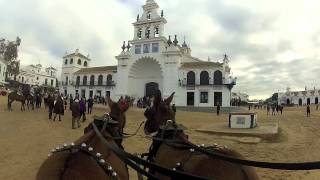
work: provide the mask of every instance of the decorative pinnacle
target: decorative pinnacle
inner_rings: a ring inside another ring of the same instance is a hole
[[[123,46],[122,47],[123,53],[125,51],[126,47],[125,43],[127,42],[123,41]]]
[[[176,47],[178,44],[177,35],[175,35],[175,38],[173,42]]]
[[[169,38],[167,42],[170,47],[172,43],[171,39],[171,36],[169,34]]]

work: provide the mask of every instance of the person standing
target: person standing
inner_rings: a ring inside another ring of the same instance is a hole
[[[280,107],[279,107],[281,115],[282,115],[283,111],[283,107],[284,108],[281,104]]]
[[[69,104],[69,108],[71,111],[71,107],[73,102],[73,97],[71,93],[70,95]]]
[[[81,127],[80,122],[80,107],[79,100],[76,98],[72,104],[71,106],[72,116],[72,129],[80,128]],[[77,127],[75,127],[76,125],[77,123]]]
[[[217,103],[217,116],[221,115],[220,114],[220,108],[221,108],[219,103]]]
[[[54,97],[50,95],[48,95],[47,102],[49,113],[49,120],[53,119],[52,118],[52,115],[54,107]]]
[[[54,104],[54,111],[55,115],[53,119],[54,122],[57,116],[59,116],[59,121],[61,121],[61,115],[64,115],[64,107],[63,100],[60,95],[58,95]]]
[[[90,96],[90,99],[89,97],[87,104],[88,102],[88,114],[91,114],[92,112],[93,104],[94,104],[92,96]]]
[[[176,112],[176,107],[174,103],[172,106],[172,109],[175,114]]]
[[[270,113],[270,105],[268,103],[267,108],[267,115],[271,114]]]
[[[79,101],[80,116],[80,120],[82,116],[82,122],[85,122],[86,118],[86,114],[85,116],[86,110],[86,102],[84,98],[81,98],[80,103]]]
[[[272,116],[276,115],[275,114],[275,105],[272,105]]]
[[[310,117],[310,112],[311,114],[310,109],[310,105],[307,105],[307,117]]]

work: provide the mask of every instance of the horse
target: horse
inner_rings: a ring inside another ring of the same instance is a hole
[[[178,126],[175,122],[175,114],[170,107],[170,104],[174,95],[172,92],[171,96],[164,100],[162,100],[161,93],[159,90],[154,97],[154,104],[151,108],[146,110],[144,114],[147,119],[144,129],[146,135],[150,135],[152,133],[157,133],[149,150],[148,160],[164,167],[176,169],[195,175],[210,178],[231,180],[235,179],[240,180],[255,180],[259,179],[254,169],[251,167],[230,163],[202,153],[197,152],[187,146],[176,142],[184,142],[188,143],[188,136],[184,133],[182,128],[177,128]],[[215,145],[207,148],[228,156],[243,159],[240,153],[223,146]],[[167,124],[167,121],[172,123],[174,128],[168,131],[164,131],[167,129],[160,129]],[[150,171],[152,173],[160,179],[170,179],[170,178],[159,173]],[[169,143],[161,141],[159,139],[169,140]]]
[[[33,95],[29,94],[26,96],[26,102],[28,110],[29,110],[29,106],[31,105],[31,109],[34,110],[34,107],[35,103],[34,105],[35,99],[35,97]]]
[[[44,161],[39,170],[36,177],[37,180],[50,180],[57,179],[70,180],[74,179],[81,180],[88,180],[95,179],[99,180],[112,179],[121,179],[125,180],[129,179],[128,170],[125,163],[118,158],[112,151],[105,146],[95,132],[92,123],[84,129],[84,135],[78,139],[75,143],[71,143],[71,145],[64,144],[62,151],[60,147],[52,150],[53,153],[48,155],[48,159]],[[93,122],[98,128],[101,133],[110,144],[120,147],[122,142],[121,138],[121,131],[123,130],[126,119],[125,113],[129,107],[122,107],[117,103],[113,102],[109,97],[108,102],[110,110],[110,113],[105,115],[103,118],[96,118]],[[117,139],[112,137],[119,137]]]
[[[22,95],[20,95],[15,91],[11,92],[8,95],[8,104],[7,104],[9,112],[10,111],[12,111],[12,102],[17,101],[21,102],[21,111],[25,111],[25,109],[26,97]]]

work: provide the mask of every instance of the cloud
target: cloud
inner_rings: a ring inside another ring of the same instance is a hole
[[[187,42],[191,46],[193,55],[205,60],[210,56],[213,61],[222,60],[222,54],[227,53],[230,57],[230,63],[234,76],[238,76],[238,83],[234,90],[248,93],[251,97],[265,98],[289,85],[293,89],[301,89],[306,85],[311,88],[320,84],[316,81],[319,77],[320,37],[319,39],[320,26],[318,22],[320,2],[299,0],[285,0],[275,3],[269,0],[254,1],[250,0],[161,0],[157,1],[163,11],[168,22],[165,28],[166,35],[172,35],[177,34],[181,43],[185,35]],[[120,53],[122,42],[133,38],[133,23],[138,13],[142,13],[142,6],[146,0],[57,0],[53,1],[47,0],[0,0],[0,6],[4,8],[0,12],[0,27],[1,37],[14,40],[17,35],[23,38],[19,54],[23,64],[34,63],[40,61],[45,64],[61,67],[62,57],[66,51],[73,51],[77,48],[85,54],[90,54],[93,66],[112,65],[118,63],[114,57]]]

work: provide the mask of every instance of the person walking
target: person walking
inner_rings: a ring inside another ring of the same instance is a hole
[[[220,114],[220,108],[221,108],[219,103],[217,103],[217,116],[221,115]]]
[[[53,119],[54,122],[57,116],[59,116],[59,121],[61,121],[61,115],[64,115],[64,105],[63,100],[60,95],[58,95],[54,104],[54,111],[55,115]]]
[[[54,107],[54,97],[50,95],[48,95],[47,102],[49,113],[49,120],[53,119],[52,118],[52,115]]]
[[[85,122],[86,120],[86,114],[85,116],[86,110],[86,102],[84,98],[81,98],[80,102],[79,103],[80,116],[80,120],[82,116],[82,122]]]
[[[310,112],[311,114],[310,109],[310,105],[307,105],[307,110],[306,108],[307,112],[307,117],[310,117]]]
[[[272,105],[272,116],[276,115],[275,114],[275,105]]]
[[[271,114],[270,113],[270,105],[267,105],[267,115]]]
[[[72,116],[72,129],[80,128],[81,127],[80,122],[80,107],[79,100],[76,98],[72,104],[71,106]],[[77,126],[77,127],[74,126],[78,125]]]
[[[93,104],[94,104],[92,96],[90,96],[90,99],[89,97],[87,104],[88,102],[88,114],[91,114],[92,112]]]

